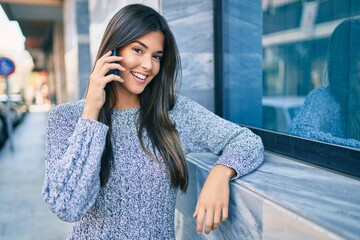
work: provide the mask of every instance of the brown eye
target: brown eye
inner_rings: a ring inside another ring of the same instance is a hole
[[[153,56],[153,57],[155,60],[160,62],[162,60],[162,56],[156,55]]]
[[[137,53],[142,53],[142,50],[139,48],[133,48],[133,50]]]

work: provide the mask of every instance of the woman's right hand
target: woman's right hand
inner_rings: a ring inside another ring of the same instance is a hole
[[[124,71],[126,69],[119,64],[118,64],[123,58],[119,56],[112,56],[110,51],[97,60],[93,71],[90,77],[85,103],[85,105],[82,116],[85,118],[89,118],[97,121],[99,112],[105,101],[106,95],[105,90],[106,84],[112,81],[117,81],[121,83],[125,81],[120,76],[112,74],[106,76],[106,74],[109,70],[116,69],[120,71]]]

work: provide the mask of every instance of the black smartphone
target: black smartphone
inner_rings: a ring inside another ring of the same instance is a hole
[[[119,73],[120,74],[118,69],[113,69],[109,71],[108,71],[105,76],[109,75],[110,74],[118,75],[119,77]],[[118,49],[113,49],[112,52],[112,56],[117,56]],[[117,62],[112,62],[115,63],[119,63]]]
[[[112,74],[117,75],[119,76],[120,74],[118,69],[112,69],[108,71],[105,75],[106,76]],[[117,56],[118,49],[113,49],[112,52],[112,56]],[[109,86],[109,85],[108,83],[105,87],[105,90],[107,90]],[[119,63],[117,62],[112,62],[115,63]]]

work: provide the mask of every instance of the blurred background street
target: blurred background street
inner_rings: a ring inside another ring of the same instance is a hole
[[[8,140],[0,150],[0,240],[28,240],[32,239],[51,240],[65,239],[72,224],[63,222],[51,213],[49,209],[43,200],[41,192],[44,174],[44,149],[46,125],[47,114],[49,109],[49,105],[30,106],[29,111],[24,117],[21,123],[14,129],[13,142],[14,150],[12,151]]]

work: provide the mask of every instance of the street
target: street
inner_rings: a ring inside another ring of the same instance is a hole
[[[11,151],[9,140],[0,150],[0,240],[56,240],[65,239],[71,227],[71,223],[67,223],[60,220],[52,213],[44,202],[41,193],[44,175],[44,148],[47,116],[47,112],[40,108],[33,108],[33,111],[29,112],[25,118],[15,130],[13,134],[14,151]]]

